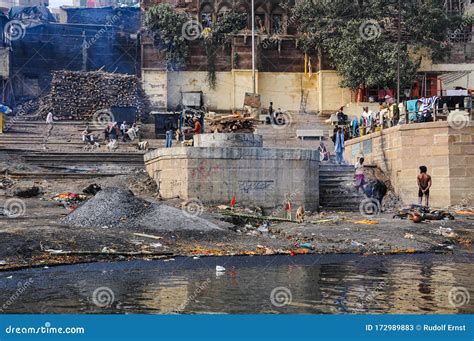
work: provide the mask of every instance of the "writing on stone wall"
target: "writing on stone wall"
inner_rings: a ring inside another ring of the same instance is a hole
[[[269,180],[267,181],[240,181],[239,184],[239,191],[243,192],[247,194],[255,192],[260,192],[269,190],[273,188],[274,182],[275,181]]]

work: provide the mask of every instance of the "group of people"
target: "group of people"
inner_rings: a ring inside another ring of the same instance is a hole
[[[132,141],[138,138],[139,130],[135,122],[130,127],[125,120],[123,123],[119,126],[117,122],[110,123],[105,127],[103,131],[104,135],[104,139],[107,143],[107,147],[111,150],[114,150],[118,148],[118,141],[121,136],[123,142]],[[85,129],[82,133],[82,139],[85,144],[100,147],[100,145],[97,141],[92,131],[88,124]]]
[[[181,140],[183,143],[185,140],[185,134],[192,134],[193,136],[197,135],[202,134],[202,127],[201,120],[199,116],[196,115],[192,117],[192,127],[182,130],[178,128],[177,123],[172,117],[167,118],[165,122],[165,133],[166,139],[165,148],[171,148],[172,146],[173,137],[175,137],[177,141]]]

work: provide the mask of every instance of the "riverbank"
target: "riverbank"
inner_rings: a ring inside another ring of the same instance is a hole
[[[85,262],[103,262],[136,259],[167,259],[179,256],[200,257],[204,256],[265,255],[279,254],[293,256],[310,253],[319,254],[347,254],[377,255],[405,253],[456,253],[471,252],[474,227],[472,216],[456,216],[456,220],[423,222],[416,224],[409,220],[395,220],[392,213],[381,214],[368,221],[358,213],[339,212],[316,214],[306,217],[306,222],[300,223],[284,221],[264,223],[261,218],[254,218],[229,216],[229,210],[220,210],[215,207],[202,207],[196,216],[186,216],[192,220],[180,229],[165,216],[155,224],[141,224],[129,226],[125,215],[120,226],[105,221],[96,226],[74,226],[61,221],[75,209],[66,208],[52,198],[62,191],[78,192],[88,184],[95,183],[103,187],[120,185],[133,191],[140,200],[145,199],[160,209],[175,210],[167,213],[169,217],[181,214],[182,202],[178,199],[165,202],[157,200],[153,189],[136,187],[143,183],[123,176],[114,178],[70,181],[66,180],[53,180],[41,183],[43,193],[37,197],[20,199],[26,210],[18,217],[0,217],[0,271],[36,266],[47,266]],[[2,193],[1,200],[6,201],[11,198]],[[199,224],[193,224],[192,219],[200,220]]]

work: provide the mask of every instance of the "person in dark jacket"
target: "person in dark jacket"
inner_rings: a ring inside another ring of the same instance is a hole
[[[167,148],[171,148],[172,147],[172,143],[173,137],[175,133],[175,129],[173,119],[170,117],[166,119],[165,124],[166,139],[166,143],[165,147]]]

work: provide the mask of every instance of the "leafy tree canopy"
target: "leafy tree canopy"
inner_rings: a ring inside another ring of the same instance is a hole
[[[300,44],[305,51],[323,51],[328,54],[333,66],[342,77],[341,86],[357,89],[360,85],[390,87],[396,83],[397,60],[398,16],[400,10],[401,16],[401,41],[400,48],[401,70],[401,82],[403,87],[410,86],[420,62],[409,57],[409,49],[428,48],[433,58],[439,58],[449,53],[448,34],[461,24],[462,18],[458,16],[448,16],[443,7],[443,0],[402,0],[400,9],[397,0],[299,0],[294,5],[285,0],[283,4],[291,10],[291,15],[296,18]]]

